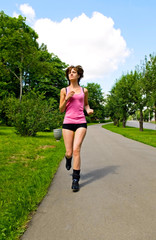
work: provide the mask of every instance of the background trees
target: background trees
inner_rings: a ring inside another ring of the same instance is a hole
[[[87,116],[87,119],[90,123],[91,121],[98,122],[103,122],[105,117],[104,102],[105,104],[104,96],[104,92],[103,94],[102,89],[100,85],[98,84],[92,83],[88,83],[87,86],[85,86],[88,90],[89,94],[88,99],[89,104],[92,109],[94,109],[94,114],[91,116]]]
[[[64,73],[64,69],[68,66],[64,63],[56,56],[54,54],[47,51],[47,47],[43,44],[39,47],[37,40],[38,36],[34,30],[25,24],[25,19],[21,15],[17,18],[12,18],[1,12],[0,15],[0,73],[0,85],[2,89],[1,98],[8,93],[14,93],[16,97],[22,98],[23,87],[25,91],[35,88],[37,91],[44,92],[47,97],[53,97],[58,99],[59,89],[65,86],[67,82]]]
[[[0,118],[4,123],[15,126],[17,131],[24,135],[35,135],[37,130],[43,130],[47,128],[50,130],[55,127],[61,126],[60,119],[62,119],[62,115],[60,114],[58,109],[60,89],[68,84],[65,76],[64,71],[67,66],[68,65],[63,62],[54,54],[48,52],[47,48],[43,43],[40,47],[37,42],[38,34],[24,22],[26,19],[21,16],[17,18],[12,18],[8,16],[3,12],[0,12],[0,90],[0,99],[1,103],[0,110]],[[30,117],[31,113],[32,114],[34,121],[33,125]],[[31,133],[25,129],[29,127],[33,133]],[[35,116],[39,116],[41,114],[37,121],[35,120]],[[51,124],[47,125],[47,121],[51,122]],[[43,128],[43,116],[44,118],[44,129]],[[22,102],[22,96],[24,97]],[[20,98],[20,104],[18,103]],[[44,109],[48,109],[45,112]],[[41,94],[42,100],[40,97]]]
[[[106,108],[108,113],[106,114],[110,115],[115,124],[118,124],[121,120],[123,123],[123,127],[125,127],[126,121],[129,116],[134,114],[138,115],[139,110],[139,117],[140,131],[143,131],[143,120],[148,120],[147,113],[153,116],[152,110],[155,112],[156,98],[156,56],[150,54],[148,61],[146,56],[144,61],[141,66],[142,67],[137,66],[135,70],[122,76],[115,84],[111,90],[107,98],[107,103]],[[144,113],[146,110],[146,114]]]
[[[156,56],[154,54],[150,54],[149,56],[149,60],[148,61],[146,56],[145,60],[146,64],[145,74],[146,82],[146,86],[148,98],[148,102],[147,107],[151,110],[153,110],[155,118],[155,123],[156,121]]]
[[[29,26],[25,24],[25,20],[21,15],[17,18],[12,18],[6,15],[2,12],[0,14],[0,20],[1,24],[0,29],[0,56],[1,68],[2,72],[6,73],[7,72],[11,74],[10,76],[10,80],[15,78],[15,82],[18,80],[20,88],[19,95],[21,101],[22,93],[22,88],[24,80],[24,76],[29,65],[34,63],[35,56],[38,48],[38,45],[36,40],[38,37],[34,30],[32,30]],[[2,77],[4,81],[5,76],[4,73]]]
[[[60,89],[67,86],[67,81],[65,77],[64,70],[67,66],[67,64],[66,64],[60,60],[57,56],[52,53],[49,53],[46,46],[42,44],[38,51],[38,53],[35,65],[36,66],[30,65],[27,71],[27,75],[25,79],[25,83],[24,90],[27,91],[31,89],[35,89],[37,91],[45,94],[46,98],[47,99],[51,97],[52,97],[57,100],[58,103],[59,99]]]
[[[24,112],[26,113],[35,111],[35,105],[28,103],[28,97],[31,103],[31,94],[34,98],[34,101],[40,101],[39,95],[44,96],[42,99],[45,109],[49,107],[49,113],[43,113],[48,117],[46,118],[56,123],[55,127],[60,125],[60,119],[63,117],[58,110],[60,89],[68,85],[68,81],[65,77],[65,69],[68,65],[63,62],[53,53],[48,52],[46,45],[42,44],[39,47],[37,40],[38,36],[36,32],[25,23],[26,19],[21,16],[17,18],[12,18],[8,16],[3,12],[0,12],[0,122],[12,125],[15,120],[8,112],[13,113],[14,109],[17,115],[20,119],[19,111],[19,107],[16,100],[22,102],[22,95],[24,98],[23,103],[21,103],[20,109],[20,113]],[[86,87],[89,91],[89,104],[94,110],[94,116],[87,116],[88,122],[103,122],[106,117],[110,118],[118,125],[122,121],[124,127],[129,116],[137,116],[140,123],[140,130],[143,131],[143,120],[148,120],[154,115],[156,120],[156,56],[151,53],[147,59],[147,56],[141,66],[137,66],[135,70],[121,76],[116,82],[112,88],[106,99],[99,84],[92,83],[88,83]],[[46,127],[47,129],[51,130],[55,125]],[[23,104],[25,100],[28,104]],[[11,108],[8,110],[8,105]]]

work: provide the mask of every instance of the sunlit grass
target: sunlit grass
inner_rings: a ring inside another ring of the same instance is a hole
[[[120,134],[128,138],[144,143],[150,145],[154,147],[156,147],[156,131],[154,130],[145,129],[141,132],[138,128],[130,127],[126,126],[128,127],[124,128],[122,126],[118,127],[113,125],[115,124],[105,124],[107,125],[103,125],[102,127],[113,132]]]
[[[63,158],[64,154],[64,148],[63,139],[57,142],[54,138],[52,133],[38,133],[36,137],[20,137],[14,133],[14,128],[8,127],[0,127],[0,239],[10,240],[17,239],[20,234],[24,231],[25,225],[29,218],[29,214],[37,208],[37,206],[46,194],[49,186],[53,177],[56,172],[60,162]]]

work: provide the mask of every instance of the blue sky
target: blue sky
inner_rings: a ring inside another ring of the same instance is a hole
[[[38,1],[32,0],[21,1],[17,0],[6,0],[1,2],[0,6],[3,11],[10,16],[15,16],[15,13],[18,14],[24,15],[20,7],[21,5],[26,4],[34,10],[36,16],[33,16],[33,20],[27,23],[39,33],[40,43],[43,42],[48,46],[48,50],[59,56],[60,59],[68,63],[70,58],[72,64],[81,64],[81,58],[86,72],[86,77],[82,82],[83,85],[89,82],[99,83],[106,94],[111,88],[115,82],[122,74],[135,69],[135,65],[140,65],[140,61],[143,61],[145,56],[151,53],[156,53],[156,13],[156,2],[153,0],[146,1],[142,0],[121,0],[117,1],[113,0],[81,0],[77,1],[65,0],[67,1],[59,0],[55,1],[51,0]],[[75,37],[77,33],[73,30],[78,26],[79,31],[83,25],[83,20],[87,29],[94,25],[93,29],[88,30],[88,40],[84,29],[81,38],[79,36]],[[53,42],[53,35],[48,35],[48,27],[59,37]],[[89,51],[93,53],[90,57],[88,52],[83,55],[86,46],[88,41]],[[69,38],[66,38],[66,35],[70,35],[70,46],[61,42],[60,38],[65,42],[69,42]],[[60,34],[63,25],[67,30],[64,34]],[[80,55],[80,45],[83,44],[83,37],[86,45],[82,46],[82,52]],[[69,20],[64,24],[61,22],[65,19]],[[94,15],[92,14],[96,11],[98,14]],[[95,59],[91,64],[91,58]],[[44,20],[49,19],[49,23]],[[107,59],[102,61],[102,57]],[[64,52],[65,47],[68,51]],[[76,56],[77,58],[79,62],[76,62]],[[110,22],[110,18],[114,23]],[[57,26],[59,30],[55,30]],[[73,56],[73,51],[76,54]],[[111,48],[109,51],[106,49]],[[71,51],[69,49],[71,46]]]

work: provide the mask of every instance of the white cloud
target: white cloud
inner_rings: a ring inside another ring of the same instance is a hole
[[[38,40],[40,44],[43,43],[47,45],[48,51],[53,53],[59,57],[63,61],[69,64],[76,65],[82,65],[85,71],[85,77],[84,79],[93,81],[93,80],[101,82],[103,79],[107,79],[110,74],[114,73],[130,54],[132,52],[126,47],[126,42],[121,34],[120,29],[115,29],[113,19],[109,18],[98,12],[94,12],[91,18],[90,18],[83,13],[79,16],[74,18],[75,19],[66,18],[59,22],[55,22],[47,18],[42,18],[35,21],[35,12],[32,7],[27,4],[22,4],[19,8],[23,15],[27,17],[27,20],[32,23],[34,19],[33,27],[39,36]]]
[[[15,12],[13,12],[13,17],[18,18],[19,14]]]
[[[32,23],[30,24],[34,23],[35,17],[35,13],[34,9],[30,6],[28,5],[30,4],[21,4],[19,7],[19,9],[23,16],[26,17],[28,23]],[[14,17],[18,17],[19,13],[18,15],[15,11],[13,15]]]
[[[114,23],[112,19],[107,17],[102,14],[98,12],[94,12],[91,18],[87,17],[84,13],[80,16],[76,17],[72,20],[70,18],[64,19],[60,22],[55,22],[50,19],[44,18],[45,19],[40,19],[35,22],[34,27],[39,36],[39,43],[45,43],[47,46],[49,51],[57,55],[63,61],[69,64],[78,65],[78,64],[82,65],[85,70],[85,79],[93,79],[102,78],[106,75],[118,69],[119,64],[124,62],[126,58],[130,55],[130,50],[126,47],[126,42],[122,36],[120,30],[114,28]]]

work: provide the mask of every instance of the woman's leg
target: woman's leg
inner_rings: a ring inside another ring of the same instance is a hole
[[[80,171],[80,167],[81,163],[80,158],[80,152],[82,143],[84,138],[86,134],[87,129],[85,128],[78,128],[75,133],[74,141],[73,146],[73,152],[74,160],[73,169],[73,173],[72,177],[73,179],[72,184],[72,188],[74,192],[79,191],[79,187]]]
[[[86,134],[87,129],[82,127],[81,127],[77,129],[75,133],[73,145],[73,154],[74,160],[73,169],[76,170],[80,170],[81,163],[80,154],[81,146],[83,141]]]
[[[71,169],[72,154],[73,152],[73,146],[74,132],[70,130],[66,129],[63,129],[63,135],[66,151],[65,157],[66,161],[66,162],[65,166],[68,171]]]
[[[66,154],[64,155],[68,158],[71,158],[73,153],[73,145],[74,135],[74,131],[68,130],[69,129],[64,129],[62,130],[64,141],[65,146],[66,150]]]

